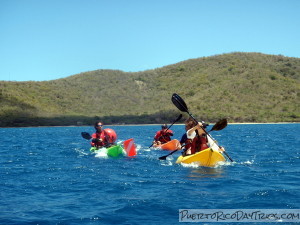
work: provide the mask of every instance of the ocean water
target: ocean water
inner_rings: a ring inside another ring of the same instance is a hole
[[[50,127],[28,128],[0,128],[0,195],[0,224],[129,224],[194,224],[179,222],[179,209],[300,209],[300,124],[251,124],[249,125],[228,125],[224,130],[211,132],[212,136],[223,146],[234,161],[214,168],[205,168],[194,165],[187,166],[174,163],[180,154],[179,150],[164,161],[157,159],[170,152],[149,148],[155,132],[161,127],[157,125],[141,126],[106,126],[117,131],[119,142],[133,137],[139,153],[135,158],[111,158],[97,157],[89,152],[89,142],[81,137],[81,131],[93,133],[93,127]],[[180,139],[185,129],[182,125],[175,125],[171,128],[174,132],[174,138]],[[221,224],[219,223],[200,223],[204,224]]]

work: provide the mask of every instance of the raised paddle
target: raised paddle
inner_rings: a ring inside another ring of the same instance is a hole
[[[213,131],[218,131],[224,129],[227,125],[227,120],[225,119],[223,119],[219,121],[211,128],[212,129],[208,132]],[[178,149],[173,151],[167,155],[160,157],[158,158],[161,160],[166,160],[166,158],[174,153],[180,149]]]
[[[194,117],[188,110],[188,108],[185,102],[184,101],[178,94],[175,93],[173,94],[171,99],[173,103],[180,111],[188,113],[193,120],[194,118],[194,120],[198,125],[198,122]],[[228,157],[231,162],[233,162],[233,161],[228,154],[224,151],[223,151],[226,156]],[[210,134],[204,129],[203,129],[206,134],[211,138],[214,140]],[[221,146],[220,146],[215,142],[220,149],[221,149]]]
[[[168,131],[172,126],[173,125],[177,122],[182,118],[182,114],[181,114],[177,117],[178,118],[174,120],[172,124],[168,127],[166,131]],[[148,147],[151,148],[152,147],[154,143],[153,143]]]

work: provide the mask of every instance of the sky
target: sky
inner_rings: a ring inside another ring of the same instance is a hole
[[[234,52],[259,52],[267,54],[281,55],[300,58],[300,0],[0,0],[0,80],[13,81],[41,81],[58,79],[84,72],[101,69],[121,70],[127,72],[135,72],[158,68],[193,58],[205,57]]]

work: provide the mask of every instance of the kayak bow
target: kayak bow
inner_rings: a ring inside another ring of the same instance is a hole
[[[154,147],[161,148],[163,150],[167,150],[171,151],[175,150],[180,149],[181,145],[180,147],[180,142],[176,139],[174,139],[166,143],[159,145],[154,145]]]
[[[215,167],[218,163],[223,162],[227,161],[226,160],[221,152],[208,148],[192,155],[183,156],[179,156],[176,162],[177,163],[183,163],[188,164],[195,163],[199,164],[199,166],[211,167]]]

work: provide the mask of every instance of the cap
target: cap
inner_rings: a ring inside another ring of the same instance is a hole
[[[167,129],[167,124],[163,124],[161,127],[163,128],[161,129]]]

